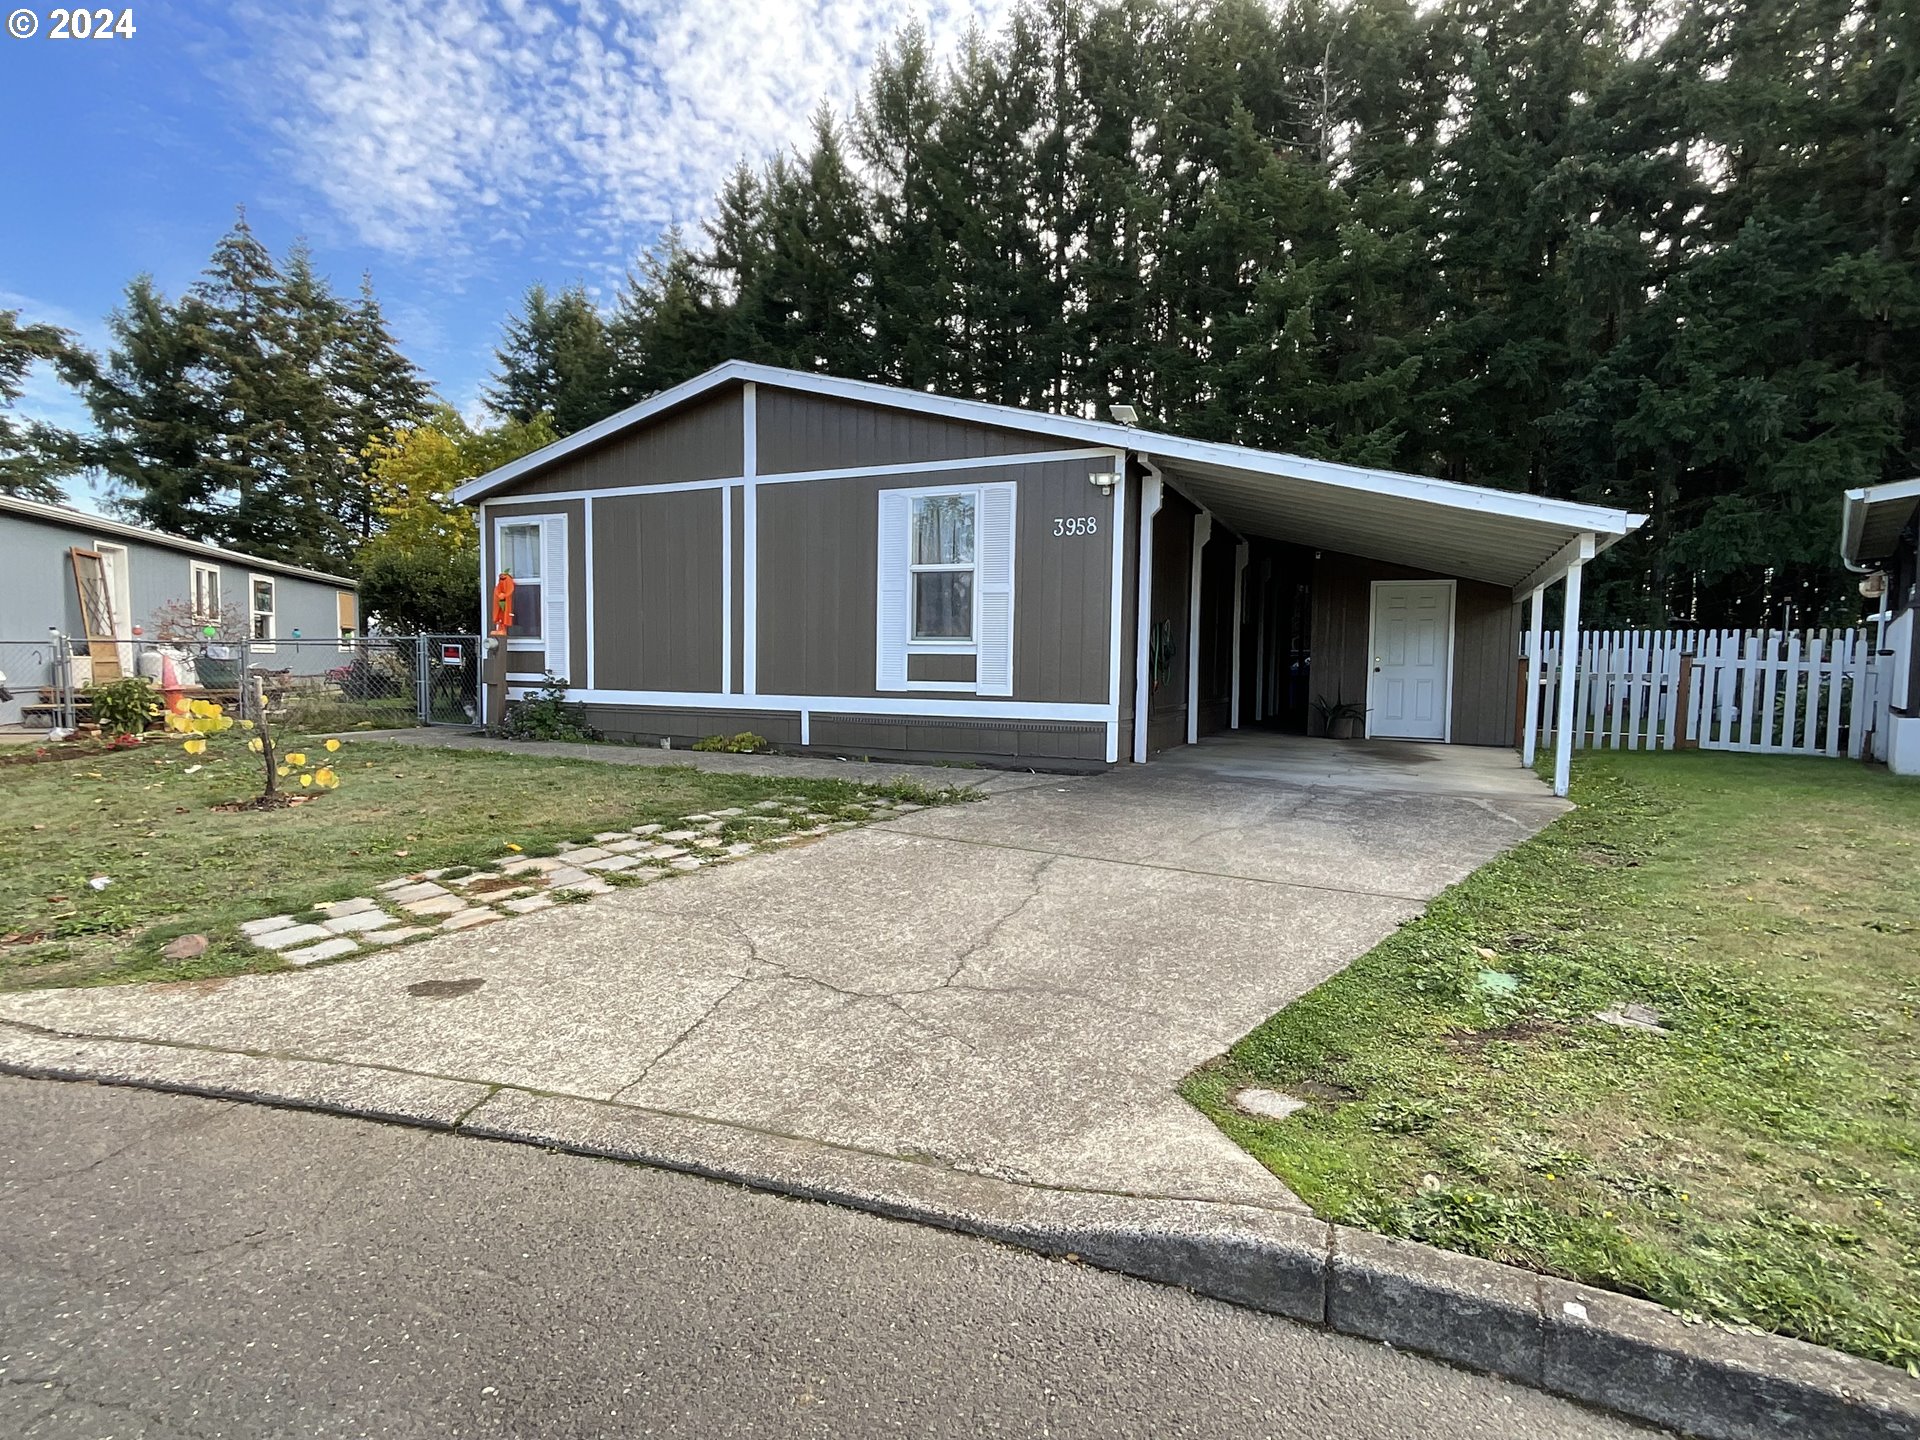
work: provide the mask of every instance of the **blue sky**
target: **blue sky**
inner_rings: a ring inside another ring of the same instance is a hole
[[[132,39],[53,41],[45,0],[30,0],[41,26],[30,40],[0,36],[0,136],[5,136],[7,217],[0,225],[0,306],[75,330],[94,349],[128,279],[145,270],[171,295],[192,282],[239,204],[277,255],[303,235],[340,291],[350,293],[368,270],[402,345],[451,403],[472,410],[502,321],[530,281],[581,282],[609,297],[632,259],[670,223],[696,224],[723,174],[741,154],[758,160],[803,138],[808,115],[822,99],[847,112],[877,52],[909,15],[918,17],[948,54],[974,21],[993,29],[1009,0],[583,0],[246,0],[134,5]],[[32,376],[23,413],[79,426],[85,412],[43,369]],[[92,505],[98,497],[73,484],[73,503]]]

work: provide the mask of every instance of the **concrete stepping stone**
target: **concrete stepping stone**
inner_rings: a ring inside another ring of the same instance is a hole
[[[291,964],[303,966],[320,961],[334,959],[355,952],[360,948],[355,940],[344,937],[335,937],[318,944],[281,953],[282,958]]]
[[[557,858],[562,866],[579,867],[591,861],[607,858],[611,852],[595,846],[590,846],[563,851]]]
[[[284,914],[241,923],[239,928],[242,934],[251,940],[269,932],[288,928],[294,925],[291,916]]]
[[[290,925],[266,931],[250,937],[255,945],[275,951],[282,952],[310,942],[331,940],[335,936],[321,925],[310,924]]]
[[[663,833],[658,837],[662,842],[681,843],[697,838],[698,831],[684,828]]]
[[[502,908],[514,914],[526,914],[553,907],[557,902],[549,895],[542,894],[511,899],[503,902]]]
[[[745,807],[731,807],[713,812],[714,816],[724,819],[737,817],[746,813]]]
[[[657,861],[675,859],[688,853],[682,848],[677,846],[663,844],[654,846],[651,850],[647,852],[644,858]]]
[[[711,820],[715,817],[710,813],[689,814],[681,817],[682,824],[692,824],[703,823]]]
[[[323,922],[324,928],[336,934],[351,934],[382,929],[399,923],[395,918],[383,911],[373,910],[341,915]]]
[[[731,858],[753,853],[756,848],[753,844],[746,842],[736,842],[726,846],[723,853]]]
[[[706,859],[700,857],[688,855],[668,861],[669,868],[679,871],[689,871],[697,869],[708,863]]]
[[[376,901],[366,897],[353,897],[346,899],[321,903],[315,908],[333,918],[340,918],[379,910]]]
[[[603,845],[608,842],[619,841],[627,838],[627,832],[617,830],[613,831],[601,832],[593,836],[593,842],[597,845]]]
[[[637,866],[643,863],[634,855],[612,855],[602,859],[588,862],[587,869],[604,873],[617,873]]]
[[[403,904],[402,908],[410,914],[423,917],[444,916],[467,908],[468,902],[464,897],[443,892]]]
[[[446,888],[430,881],[423,881],[409,884],[391,892],[388,896],[390,902],[404,906],[449,894]]]
[[[556,889],[574,887],[592,878],[585,869],[576,867],[562,867],[548,872],[545,878],[550,889]]]
[[[581,879],[562,886],[555,885],[556,890],[562,889],[573,894],[599,895],[612,893],[614,887],[604,879],[583,875]]]
[[[647,848],[647,842],[632,838],[623,838],[608,843],[604,848],[614,854],[632,854]]]
[[[630,832],[634,837],[643,839],[657,834],[665,828],[663,824],[653,823],[634,827]]]

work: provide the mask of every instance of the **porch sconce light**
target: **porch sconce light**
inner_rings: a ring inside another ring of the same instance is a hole
[[[1095,471],[1088,474],[1088,482],[1098,487],[1103,495],[1111,496],[1115,487],[1123,478],[1121,473],[1116,471]]]

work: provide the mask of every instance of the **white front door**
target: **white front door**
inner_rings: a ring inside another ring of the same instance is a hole
[[[1373,645],[1369,691],[1369,736],[1376,738],[1446,740],[1449,728],[1454,586],[1450,581],[1381,581],[1373,584]]]

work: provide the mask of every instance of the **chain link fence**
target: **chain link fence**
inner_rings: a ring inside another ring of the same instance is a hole
[[[478,724],[479,638],[475,634],[299,639],[239,643],[126,641],[91,644],[54,633],[42,641],[0,641],[1,730],[20,732],[64,731],[92,724],[91,686],[125,674],[145,677],[161,694],[215,701],[239,718],[265,717],[280,728],[295,733]]]

